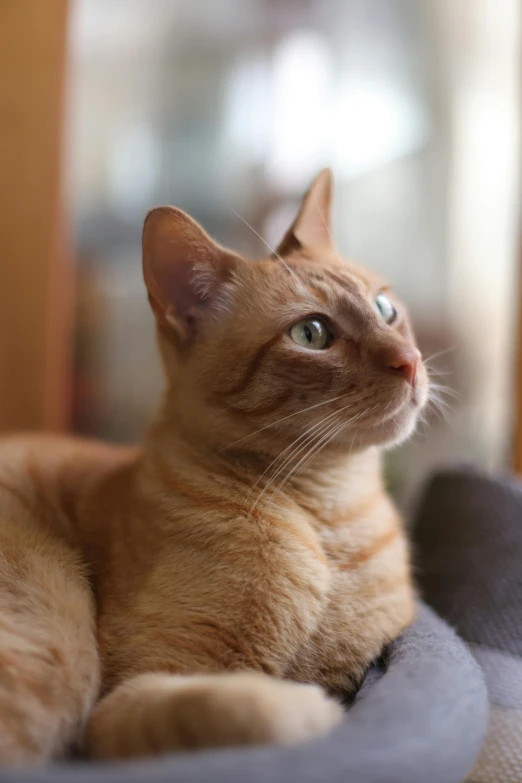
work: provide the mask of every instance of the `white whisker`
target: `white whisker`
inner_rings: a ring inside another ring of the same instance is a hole
[[[253,488],[258,484],[260,480],[268,471],[273,466],[278,462],[286,451],[290,448],[292,449],[263,488],[253,505],[251,510],[253,510],[259,502],[261,498],[278,477],[285,470],[292,460],[298,457],[316,438],[320,438],[331,419],[354,405],[347,405],[338,411],[334,411],[314,425],[306,430],[300,437],[296,439],[285,449],[281,453],[268,467],[255,484]],[[299,442],[304,437],[305,439],[300,445]]]
[[[309,460],[312,459],[318,448],[334,434],[340,427],[344,426],[344,422],[340,422],[337,418],[333,423],[331,421],[329,426],[319,434],[319,437],[311,444],[309,449],[304,455],[290,470],[282,480],[272,494],[271,501],[273,501],[290,479],[298,473],[300,467],[304,468]]]
[[[457,400],[460,400],[460,396],[458,392],[443,384],[434,383],[430,383],[430,392],[433,391],[438,392],[441,394],[445,394]]]
[[[317,437],[321,435],[322,429],[331,419],[350,406],[346,406],[340,411],[335,411],[324,417],[306,430],[303,434],[296,439],[279,454],[270,464],[253,486],[251,492],[254,490],[268,470],[275,465],[283,456],[288,449],[292,449],[290,453],[284,458],[282,463],[263,488],[252,506],[251,511],[254,510],[263,495],[277,478],[285,469],[291,460],[296,457]],[[298,442],[305,438],[302,444]]]
[[[290,274],[294,277],[297,282],[301,287],[308,297],[309,296],[308,292],[303,283],[296,274],[289,266],[279,254],[268,243],[241,215],[231,208],[230,208],[233,213],[249,228],[280,261]]]
[[[247,501],[261,481],[271,468],[275,466],[282,459],[283,463],[277,470],[275,476],[269,479],[268,483],[264,486],[252,507],[251,511],[255,508],[262,495],[266,490],[270,484],[293,456],[300,447],[299,442],[304,440],[305,446],[309,439],[315,437],[316,430],[321,428],[324,424],[336,414],[335,410],[310,426],[277,455],[259,477],[252,487],[247,497]],[[285,456],[284,455],[290,450],[290,453]]]
[[[451,425],[449,418],[454,412],[450,405],[446,401],[442,400],[435,395],[431,394],[430,395],[427,408],[432,410],[441,421]]]
[[[311,442],[322,433],[315,431],[325,426],[330,419],[335,416],[352,407],[356,403],[351,403],[338,410],[332,412],[310,426],[298,437],[291,442],[269,465],[254,484],[248,496],[249,497],[265,475],[283,456],[287,452],[291,449],[290,453],[285,457],[282,463],[263,488],[258,497],[252,506],[251,511],[252,512],[265,492],[267,491],[269,487],[285,469],[288,465],[290,460],[298,456],[306,447]],[[358,399],[359,401],[367,398],[370,394]],[[298,443],[304,438],[303,444]]]
[[[309,463],[339,434],[349,425],[352,424],[377,406],[372,406],[351,417],[347,422],[336,422],[320,440],[313,445],[308,453],[292,469],[280,484],[271,497],[272,502],[276,496],[290,479],[295,477],[306,468]]]
[[[255,431],[233,442],[217,452],[220,453],[245,440],[253,436],[290,418],[343,398],[354,396],[358,392],[351,392],[349,393],[343,394],[315,404],[285,416],[275,421],[270,423]]]
[[[443,349],[428,356],[423,358],[424,364],[431,361],[436,358],[440,358],[440,357],[449,353],[455,352],[457,350],[457,346],[450,346],[450,347]]]
[[[442,376],[440,377],[446,376],[450,376],[454,375],[454,372],[450,370],[440,370],[436,369],[425,363],[424,365],[429,375]]]

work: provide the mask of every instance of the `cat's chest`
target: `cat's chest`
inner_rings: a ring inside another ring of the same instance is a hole
[[[297,652],[286,675],[294,679],[316,682],[334,691],[350,690],[369,664],[379,655],[384,645],[396,637],[411,620],[413,613],[413,591],[410,578],[408,543],[393,508],[383,508],[383,513],[373,518],[365,517],[338,527],[322,530],[319,539],[329,565],[331,578],[327,601],[316,629]]]
[[[145,629],[146,662],[152,654],[160,657],[162,666],[176,670],[180,665],[215,670],[226,668],[256,668],[286,677],[292,661],[302,659],[293,678],[317,679],[314,672],[320,661],[329,658],[338,638],[349,638],[351,621],[360,615],[365,596],[358,588],[358,576],[352,573],[350,558],[356,553],[353,531],[324,533],[298,515],[262,516],[244,519],[217,518],[203,515],[196,518],[183,517],[168,526],[157,526],[162,530],[161,541],[155,542],[148,553],[144,545],[131,564],[119,560],[114,567],[122,578],[117,595],[112,592],[114,580],[107,580],[103,614],[107,630],[104,634],[114,645],[114,630],[134,624]],[[135,638],[129,639],[118,629],[117,634],[132,663],[136,659]],[[180,650],[191,648],[180,664]],[[338,655],[346,658],[346,650],[339,647]],[[149,637],[156,639],[152,646]]]
[[[122,584],[115,600],[107,594],[109,620],[119,613],[121,604],[132,605],[132,617],[155,633],[154,618],[161,618],[162,660],[176,663],[180,648],[189,645],[194,651],[209,650],[210,661],[205,660],[204,668],[256,668],[282,676],[294,653],[318,628],[327,605],[332,583],[331,566],[314,528],[298,517],[267,515],[236,519],[201,514],[198,518],[178,518],[158,527],[162,530],[161,541],[154,541],[149,552],[140,552],[140,579],[124,561],[114,565],[120,574],[132,574],[132,580]]]

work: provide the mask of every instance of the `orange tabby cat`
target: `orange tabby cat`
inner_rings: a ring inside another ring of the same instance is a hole
[[[168,384],[161,409],[141,449],[127,449],[63,438],[23,437],[2,440],[0,456],[0,762],[9,763],[43,762],[82,742],[92,758],[118,758],[219,745],[272,742],[291,743],[325,732],[342,719],[337,695],[353,688],[370,662],[412,620],[414,608],[406,542],[401,521],[382,485],[378,448],[407,437],[427,396],[427,378],[403,308],[377,277],[341,259],[331,245],[329,228],[330,172],[318,176],[277,253],[261,261],[249,262],[215,244],[193,220],[177,209],[162,207],[148,214],[143,233],[144,276],[155,315]]]

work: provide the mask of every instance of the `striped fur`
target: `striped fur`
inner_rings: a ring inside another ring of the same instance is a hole
[[[12,437],[0,443],[0,761],[13,763],[40,762],[63,753],[86,732],[86,751],[96,758],[118,758],[217,745],[300,741],[326,731],[342,718],[337,696],[355,687],[367,666],[413,618],[413,592],[403,525],[381,482],[380,449],[409,435],[427,395],[427,377],[421,365],[413,388],[400,373],[390,373],[391,355],[409,348],[413,339],[404,308],[395,300],[399,318],[392,326],[385,326],[372,303],[383,282],[337,256],[320,226],[312,226],[315,212],[324,221],[329,206],[329,177],[322,174],[282,246],[287,254],[249,263],[218,247],[186,215],[163,207],[148,218],[144,234],[144,268],[167,379],[162,406],[141,448],[124,449],[70,439]],[[336,337],[329,350],[312,352],[295,345],[287,334],[292,323],[310,313],[323,317]]]

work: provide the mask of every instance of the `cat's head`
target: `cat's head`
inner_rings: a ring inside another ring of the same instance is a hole
[[[331,173],[327,169],[319,175],[305,197],[297,217],[276,252],[259,261],[246,260],[216,244],[195,221],[178,209],[161,206],[147,216],[143,234],[144,277],[159,328],[160,346],[167,371],[171,412],[192,429],[201,427],[215,443],[225,446],[254,439],[268,450],[299,442],[305,447],[359,450],[371,445],[396,443],[409,435],[428,396],[428,377],[414,339],[405,308],[381,278],[340,257],[331,243],[330,224]]]

